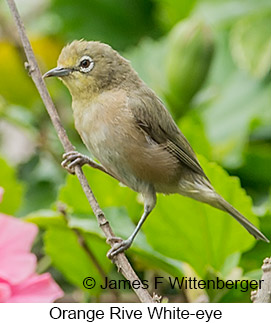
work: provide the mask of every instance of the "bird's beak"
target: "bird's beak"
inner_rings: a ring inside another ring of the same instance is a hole
[[[59,77],[68,76],[72,71],[72,69],[71,68],[67,68],[58,67],[54,68],[46,72],[43,76],[43,78],[50,77]]]

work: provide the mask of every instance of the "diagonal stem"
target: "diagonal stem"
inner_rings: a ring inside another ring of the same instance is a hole
[[[47,110],[58,136],[66,153],[75,149],[68,138],[65,130],[61,123],[58,113],[46,87],[33,52],[31,45],[25,31],[23,23],[16,6],[14,0],[7,0],[7,2],[15,22],[28,62],[29,72]],[[75,166],[75,172],[92,209],[96,217],[100,227],[104,233],[105,237],[110,241],[110,238],[115,237],[113,232],[91,189],[83,172],[80,166]],[[115,257],[114,262],[125,278],[131,281],[140,281],[137,275],[128,261],[124,253],[120,253]],[[158,299],[153,299],[151,296],[141,283],[140,288],[134,290],[141,302],[154,302]]]

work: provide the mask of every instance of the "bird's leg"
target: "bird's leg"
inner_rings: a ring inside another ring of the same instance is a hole
[[[128,239],[124,240],[118,237],[115,237],[107,239],[107,242],[114,242],[114,244],[107,254],[107,257],[111,259],[118,254],[128,249],[131,245],[140,229],[150,213],[153,209],[156,203],[156,194],[153,188],[152,190],[145,194],[143,194],[144,200],[144,212],[139,221],[135,229]]]
[[[112,176],[103,166],[97,163],[87,156],[84,155],[76,151],[70,151],[70,152],[63,154],[63,159],[64,159],[61,164],[62,167],[66,169],[69,173],[74,174],[76,174],[75,173],[74,169],[76,165],[82,166],[86,164],[87,164],[93,168],[99,169],[100,170],[107,174],[111,175]]]
[[[144,212],[137,225],[135,229],[128,239],[124,240],[118,237],[114,237],[107,239],[107,242],[114,242],[114,244],[110,250],[108,251],[107,256],[110,260],[111,259],[118,254],[128,249],[131,245],[136,236],[147,217],[150,214],[151,210],[147,205],[144,209]]]

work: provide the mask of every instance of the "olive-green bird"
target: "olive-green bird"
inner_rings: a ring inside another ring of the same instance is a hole
[[[134,231],[127,240],[117,239],[107,255],[111,258],[129,248],[142,225],[156,204],[156,193],[162,193],[166,194],[177,193],[208,204],[214,207],[229,213],[251,234],[256,238],[269,242],[265,236],[239,212],[219,195],[214,189],[200,165],[192,148],[161,101],[151,89],[141,80],[128,61],[120,55],[108,45],[99,42],[89,41],[75,41],[63,48],[59,58],[57,67],[45,73],[44,77],[56,76],[60,78],[68,88],[72,96],[72,105],[76,128],[89,151],[101,162],[101,166],[89,158],[77,152],[71,152],[64,155],[65,160],[62,164],[72,173],[76,164],[82,165],[87,163],[106,172],[135,191],[142,193],[144,200],[144,212]]]

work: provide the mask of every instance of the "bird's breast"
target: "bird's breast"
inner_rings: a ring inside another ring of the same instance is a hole
[[[74,109],[75,126],[81,137],[83,141],[87,147],[97,159],[101,160],[104,155],[107,155],[112,143],[112,136],[114,136],[116,125],[114,120],[114,116],[111,116],[108,112],[105,105],[100,102],[95,102],[82,104]]]
[[[111,173],[121,180],[125,185],[129,186],[135,190],[140,191],[139,184],[140,180],[134,176],[128,165],[127,156],[127,147],[131,140],[130,136],[134,133],[133,126],[132,117],[125,105],[126,96],[122,96],[122,93],[110,93],[105,96],[104,94],[91,102],[73,102],[74,117],[75,121],[75,126],[85,144],[94,157],[98,159],[101,164]]]

